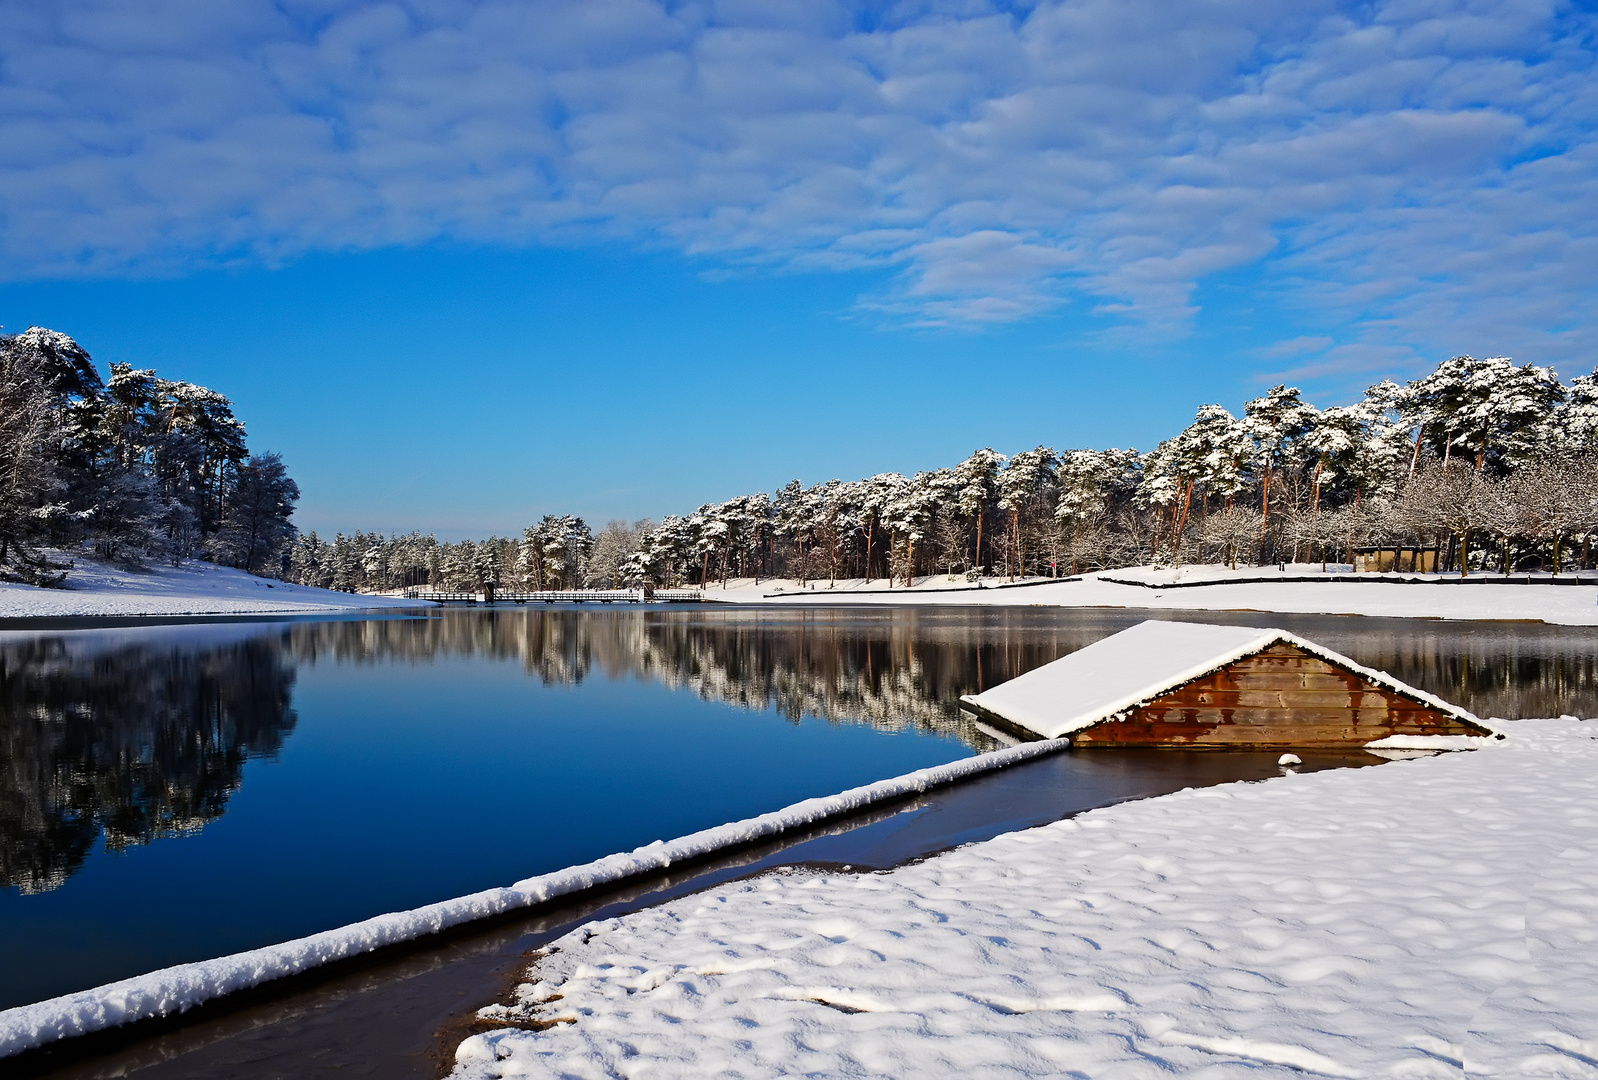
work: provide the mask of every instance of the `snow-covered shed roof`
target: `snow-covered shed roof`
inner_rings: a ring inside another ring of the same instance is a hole
[[[1282,629],[1149,620],[1138,624],[980,694],[963,696],[960,700],[981,714],[995,717],[1048,738],[1061,738],[1125,713],[1176,688],[1279,643],[1289,643],[1383,687],[1420,702],[1479,731],[1491,732],[1474,714]]]

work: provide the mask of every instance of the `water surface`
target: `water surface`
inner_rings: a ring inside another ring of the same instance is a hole
[[[259,945],[496,885],[994,747],[994,741],[956,708],[959,694],[980,691],[1125,627],[1148,613],[1049,609],[657,609],[448,611],[422,617],[202,624],[0,635],[0,1008],[165,966]],[[1212,620],[1284,626],[1487,716],[1598,714],[1597,652],[1590,631],[1522,624],[1441,623],[1323,616],[1229,615]]]

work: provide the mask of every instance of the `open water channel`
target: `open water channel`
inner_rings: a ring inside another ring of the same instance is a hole
[[[369,618],[234,621],[0,632],[0,1009],[180,962],[215,956],[466,893],[996,747],[992,737],[957,708],[958,696],[992,686],[1157,613],[1099,608],[655,608],[454,610]],[[657,896],[788,861],[881,866],[1094,806],[1198,784],[1273,775],[1276,755],[1102,750],[1065,754],[733,860],[724,867],[653,887]],[[1530,624],[1417,621],[1325,616],[1188,613],[1164,617],[1282,626],[1486,716],[1598,715],[1598,642],[1590,630]],[[525,926],[501,938],[522,945],[539,935]]]

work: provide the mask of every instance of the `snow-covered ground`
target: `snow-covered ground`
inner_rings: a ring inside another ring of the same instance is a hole
[[[456,1077],[950,1076],[1207,1077],[1598,1077],[1598,722],[1569,719],[1507,723],[1510,739],[1473,752],[1198,790],[1114,807],[1002,837],[883,874],[785,872],[730,885],[577,931],[555,943],[511,1002],[486,1017],[524,1025],[476,1035],[459,1046]]]
[[[357,595],[263,579],[235,569],[192,560],[176,568],[162,565],[136,571],[76,555],[69,557],[75,565],[63,588],[48,589],[0,582],[0,619],[60,616],[93,616],[286,614],[351,611],[381,608],[432,606],[428,603],[381,596]]]
[[[979,590],[941,576],[918,580],[916,588],[887,590],[885,580],[841,582],[830,590],[825,579],[800,589],[796,582],[736,580],[727,588],[706,589],[705,599],[725,602],[770,604],[821,603],[1029,605],[1073,607],[1124,607],[1198,611],[1235,610],[1455,619],[1529,620],[1568,625],[1598,625],[1598,585],[1458,583],[1454,580],[1413,581],[1383,580],[1377,575],[1319,574],[1318,565],[1299,564],[1266,584],[1226,579],[1271,577],[1274,568],[1187,567],[1178,572],[1133,568],[1090,575],[1074,581],[1029,583],[1021,587],[1005,587],[1004,579],[985,579],[987,587]],[[1108,581],[1105,577],[1162,583],[1180,579],[1184,587],[1163,589]],[[1195,579],[1216,584],[1191,585]]]

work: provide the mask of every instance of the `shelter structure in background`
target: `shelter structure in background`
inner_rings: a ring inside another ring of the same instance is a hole
[[[1411,572],[1434,573],[1438,568],[1438,551],[1431,548],[1410,548],[1388,546],[1384,547],[1355,547],[1353,562],[1356,572]]]
[[[1471,713],[1281,629],[1146,621],[983,693],[961,698],[963,707],[983,718],[1036,737],[1069,738],[1077,746],[1166,746],[1187,748],[1362,747],[1461,748],[1496,733]]]

